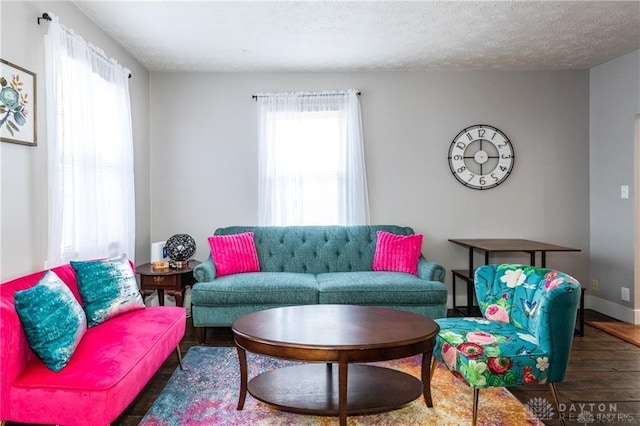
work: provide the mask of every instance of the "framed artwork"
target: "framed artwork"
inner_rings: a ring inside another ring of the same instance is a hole
[[[22,144],[32,146],[37,146],[37,131],[36,108],[37,104],[36,89],[36,74],[0,58],[0,141]]]

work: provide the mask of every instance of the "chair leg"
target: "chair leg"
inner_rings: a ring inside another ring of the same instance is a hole
[[[477,388],[473,388],[473,409],[472,422],[472,426],[476,426],[477,422],[478,403],[479,397],[479,389]]]
[[[561,415],[560,410],[558,393],[554,383],[549,383],[549,386],[552,397],[555,407],[557,413],[560,419],[562,425],[564,425],[565,424],[564,419]]]
[[[472,426],[476,426],[477,422],[478,405],[479,397],[479,388],[473,388],[473,398],[472,421]],[[435,357],[432,357],[430,376],[431,381],[435,372],[437,362]]]
[[[185,370],[183,363],[180,347],[179,344],[176,348],[177,355],[178,357],[179,365],[181,370]]]

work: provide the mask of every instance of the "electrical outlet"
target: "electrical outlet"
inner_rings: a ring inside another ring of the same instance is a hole
[[[621,297],[622,301],[626,301],[629,302],[630,300],[630,293],[629,288],[625,287],[621,287]]]
[[[623,185],[619,188],[621,189],[620,195],[621,199],[628,199],[629,197],[629,186],[627,185]]]
[[[599,281],[597,279],[593,279],[592,282],[592,291],[595,292],[599,292]]]

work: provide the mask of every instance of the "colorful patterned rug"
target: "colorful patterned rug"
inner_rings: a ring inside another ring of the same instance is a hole
[[[185,370],[176,369],[165,388],[141,421],[142,426],[213,425],[238,426],[257,425],[338,425],[337,417],[325,417],[295,414],[276,410],[247,394],[243,411],[236,411],[240,380],[236,348],[195,346],[190,348],[184,359]],[[400,409],[382,414],[354,416],[348,417],[348,425],[471,425],[472,391],[465,383],[455,377],[443,367],[439,366],[432,381],[432,396],[435,408],[426,407],[423,396]],[[542,424],[513,395],[503,388],[487,388],[480,391],[478,425],[502,425],[509,426]],[[249,379],[264,371],[295,363],[247,353]],[[419,378],[421,370],[421,356],[374,364],[401,370]]]

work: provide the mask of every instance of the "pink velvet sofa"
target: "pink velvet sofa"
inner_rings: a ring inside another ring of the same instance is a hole
[[[12,421],[16,422],[67,425],[108,425],[120,415],[144,387],[172,352],[177,348],[185,333],[186,321],[185,309],[180,307],[148,307],[123,314],[87,330],[69,363],[58,373],[48,369],[30,348],[14,306],[14,292],[35,286],[45,271],[41,271],[0,284],[0,422]],[[76,298],[81,303],[74,269],[68,264],[53,269],[72,291]]]

